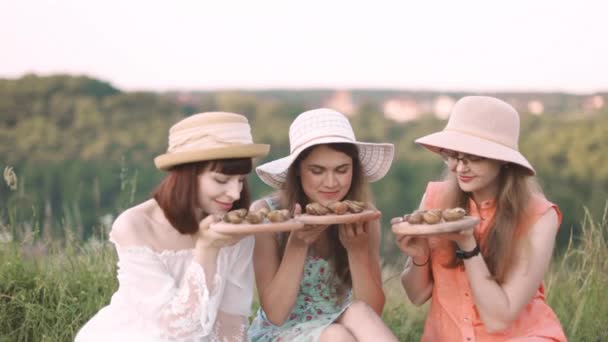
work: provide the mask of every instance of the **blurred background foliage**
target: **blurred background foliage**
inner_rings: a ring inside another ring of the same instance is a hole
[[[31,221],[30,228],[40,237],[65,238],[66,220],[77,238],[87,239],[98,232],[106,220],[114,218],[130,204],[144,200],[164,175],[153,166],[153,157],[166,150],[168,129],[176,121],[193,113],[217,110],[237,112],[247,116],[253,128],[254,141],[272,144],[271,154],[258,164],[288,154],[288,129],[291,122],[300,112],[322,106],[334,90],[217,91],[177,93],[125,92],[104,81],[82,76],[63,75],[47,76],[26,75],[18,79],[0,79],[0,167],[13,166],[19,178],[19,188],[27,187],[27,195],[0,185],[0,203],[16,203],[21,215]],[[535,167],[547,196],[561,207],[565,217],[557,247],[563,248],[571,231],[579,228],[584,206],[599,216],[608,198],[608,106],[584,107],[589,96],[555,93],[505,93],[493,94],[517,106],[522,118],[520,148]],[[413,210],[417,205],[428,181],[438,179],[442,171],[442,160],[413,143],[414,139],[442,128],[446,123],[429,112],[407,122],[396,122],[383,115],[383,103],[392,98],[406,98],[412,101],[425,101],[441,95],[457,99],[466,93],[412,92],[388,90],[352,90],[350,94],[354,107],[350,119],[359,140],[395,143],[396,159],[387,177],[372,186],[377,204],[382,211],[385,233],[390,218]],[[531,115],[518,104],[541,97],[546,109],[543,115]],[[390,262],[400,255],[387,233],[383,249],[384,260]],[[271,191],[253,173],[250,177],[254,197],[263,196]],[[0,223],[8,221],[10,205],[1,205]]]

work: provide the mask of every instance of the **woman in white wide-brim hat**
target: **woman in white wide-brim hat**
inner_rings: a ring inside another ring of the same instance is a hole
[[[380,317],[385,299],[382,288],[379,256],[380,234],[380,223],[377,217],[371,221],[347,225],[311,226],[299,231],[277,234],[257,234],[254,259],[257,286],[261,307],[249,330],[249,338],[253,341],[347,341],[364,340],[397,341]],[[297,211],[313,201],[324,205],[346,199],[371,202],[367,183],[379,180],[389,171],[395,149],[392,144],[368,143],[357,141],[348,119],[337,111],[322,108],[301,113],[292,123],[289,130],[290,152],[289,156],[258,166],[255,171],[265,183],[278,190],[273,196],[254,202],[251,208],[258,209],[265,207],[271,209],[285,208]]]
[[[223,112],[212,112],[192,115],[175,124],[169,131],[169,146],[167,152],[154,159],[157,168],[167,171],[167,175],[153,193],[153,198],[126,210],[115,221],[109,236],[118,253],[118,287],[109,305],[103,308],[83,326],[76,337],[77,342],[94,341],[244,341],[253,294],[253,275],[252,256],[254,244],[254,236],[228,236],[210,230],[209,225],[230,209],[247,208],[250,203],[248,186],[245,177],[252,169],[252,158],[266,156],[270,146],[253,143],[249,124],[245,116]]]
[[[448,123],[442,131],[416,139],[417,143],[442,156],[447,166],[447,177],[441,182],[429,182],[420,209],[461,207],[481,221],[475,228],[458,233],[445,234],[432,238],[397,235],[398,245],[410,258],[402,275],[402,284],[412,303],[420,305],[432,299],[423,334],[422,341],[566,341],[560,322],[545,301],[543,278],[549,266],[556,236],[562,217],[558,207],[546,199],[533,178],[535,171],[518,149],[520,123],[518,114],[512,106],[496,98],[480,96],[471,96],[460,99],[453,108]]]

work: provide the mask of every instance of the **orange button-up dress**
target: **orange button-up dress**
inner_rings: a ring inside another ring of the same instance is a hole
[[[560,323],[555,314],[545,301],[545,293],[543,284],[541,283],[534,297],[507,330],[499,333],[488,334],[477,312],[469,283],[463,266],[452,268],[447,268],[441,265],[445,262],[445,255],[441,255],[442,250],[438,248],[432,251],[431,265],[434,282],[430,309],[426,321],[422,338],[423,342],[447,341],[445,342],[460,341],[468,342],[477,341],[567,341]],[[480,222],[475,229],[475,236],[481,236],[488,229],[496,210],[495,201],[485,201],[478,207],[474,201],[470,199],[468,211],[470,215],[480,217]],[[557,213],[561,225],[562,215],[557,206],[539,194],[534,196],[530,202],[532,216],[522,223],[528,229],[543,215],[549,210],[554,209]],[[439,208],[446,184],[442,182],[430,182],[426,188],[424,208]]]

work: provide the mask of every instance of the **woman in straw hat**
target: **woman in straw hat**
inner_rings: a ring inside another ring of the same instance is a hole
[[[244,340],[253,292],[252,254],[254,243],[254,237],[228,236],[209,230],[209,224],[232,208],[248,208],[250,203],[246,175],[252,170],[252,158],[266,156],[270,146],[253,143],[248,122],[244,116],[230,113],[213,112],[193,115],[180,121],[170,129],[168,152],[155,158],[157,168],[169,172],[153,193],[153,198],[126,210],[114,222],[110,235],[118,254],[118,274],[119,288],[112,297],[111,303],[99,311],[78,333],[75,341],[187,341]]]
[[[519,115],[509,104],[492,97],[471,96],[462,98],[455,104],[448,122],[443,131],[419,138],[415,142],[444,157],[448,172],[443,182],[429,182],[421,204],[422,209],[463,207],[471,215],[479,218],[480,222],[476,227],[462,232],[445,234],[435,238],[426,238],[397,235],[398,244],[402,251],[410,257],[402,276],[402,284],[410,300],[419,306],[431,297],[431,304],[422,337],[422,341],[566,341],[565,336],[557,317],[545,301],[543,278],[549,266],[561,217],[558,207],[546,199],[534,179],[535,170],[518,150]]]
[[[257,234],[254,255],[254,266],[261,307],[249,330],[249,338],[253,341],[353,341],[361,340],[394,341],[397,340],[380,318],[385,298],[382,288],[379,257],[380,227],[378,218],[372,221],[340,226],[308,226],[304,230],[278,234]],[[393,145],[357,142],[347,117],[331,109],[317,109],[302,113],[294,120],[289,129],[290,155],[257,167],[256,172],[264,182],[279,190],[275,195],[255,202],[251,208],[258,209],[264,207],[271,209],[286,208],[297,212],[313,201],[325,205],[332,202],[347,199],[370,202],[367,182],[381,179],[389,170],[394,152]]]

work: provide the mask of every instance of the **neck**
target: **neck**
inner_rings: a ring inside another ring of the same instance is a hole
[[[479,206],[482,202],[494,199],[497,197],[498,193],[498,185],[497,183],[493,183],[483,188],[473,192],[472,195],[473,199],[476,203]]]

